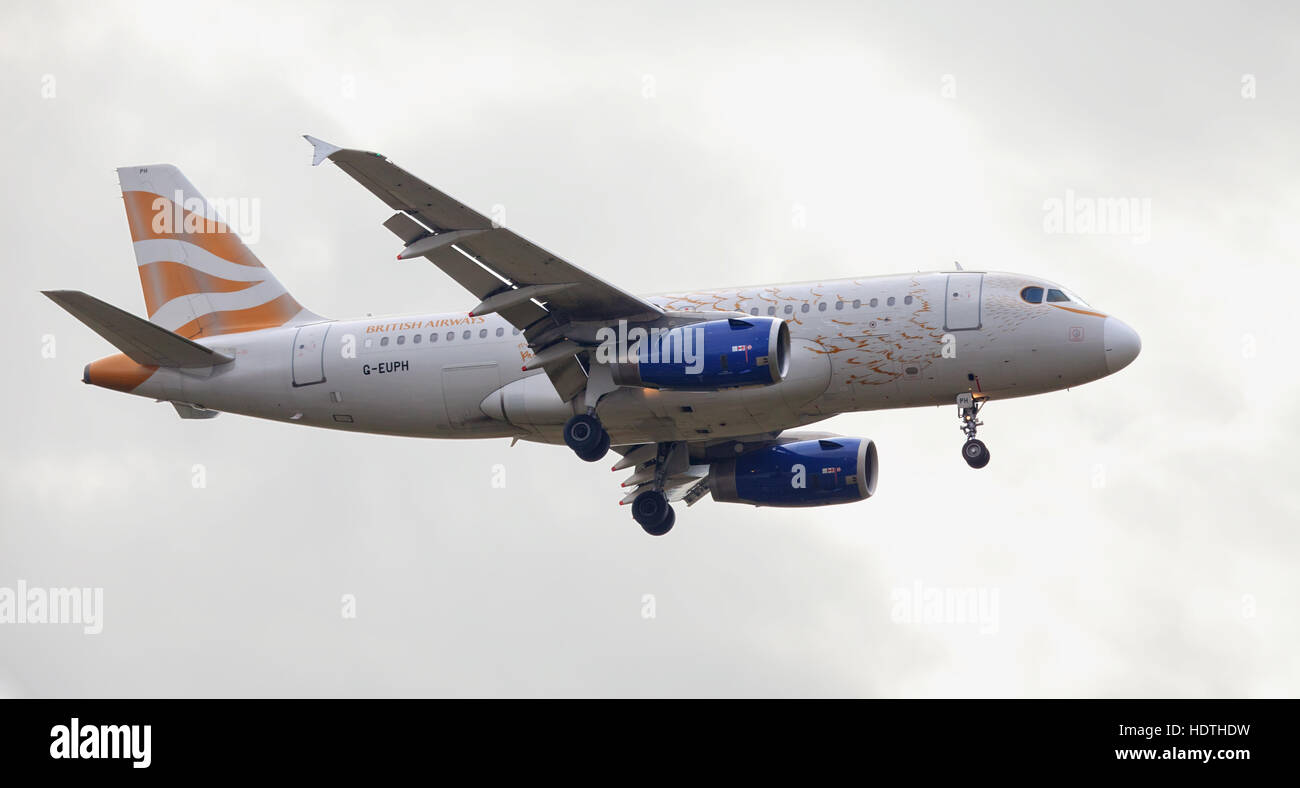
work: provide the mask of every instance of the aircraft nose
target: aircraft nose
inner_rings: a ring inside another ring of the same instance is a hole
[[[1125,323],[1113,317],[1107,317],[1104,322],[1103,331],[1103,341],[1107,368],[1109,373],[1114,373],[1127,366],[1139,355],[1141,348],[1141,340],[1136,331]]]

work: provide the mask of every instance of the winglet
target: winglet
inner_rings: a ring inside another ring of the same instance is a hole
[[[313,157],[312,166],[316,166],[335,153],[343,149],[341,148],[309,135],[303,134],[304,138],[312,144],[313,148]]]

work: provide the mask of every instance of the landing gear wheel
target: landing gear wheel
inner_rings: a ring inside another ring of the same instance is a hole
[[[669,505],[666,496],[660,491],[651,489],[642,492],[632,501],[632,511],[634,519],[649,534],[658,536],[667,533],[675,521],[675,516],[672,509]]]
[[[604,457],[609,447],[609,437],[597,417],[589,414],[579,414],[570,418],[565,424],[563,434],[565,443],[582,459],[589,462],[595,462]]]
[[[975,469],[979,469],[985,467],[989,463],[991,455],[985,444],[981,441],[977,439],[970,439],[962,446],[962,456],[970,467]]]
[[[666,511],[666,518],[656,526],[642,526],[646,533],[653,536],[662,536],[667,534],[673,527],[675,523],[675,512],[670,506]]]
[[[611,440],[609,435],[606,431],[602,430],[602,437],[600,443],[595,447],[587,451],[577,452],[577,456],[587,462],[595,462],[605,457],[609,449]]]

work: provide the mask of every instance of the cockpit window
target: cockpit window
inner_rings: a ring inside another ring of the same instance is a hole
[[[1039,286],[1027,286],[1020,291],[1021,298],[1029,303],[1036,304],[1045,302],[1049,303],[1070,302],[1089,307],[1086,302],[1070,291],[1058,288],[1046,288]]]

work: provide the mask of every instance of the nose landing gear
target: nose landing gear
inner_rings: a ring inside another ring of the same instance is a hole
[[[970,467],[977,469],[985,467],[988,463],[990,459],[990,453],[986,446],[982,441],[973,438],[966,441],[962,448],[962,455]]]
[[[971,468],[978,469],[985,467],[990,461],[990,452],[984,443],[976,438],[977,427],[982,426],[982,421],[978,421],[978,413],[985,403],[985,397],[967,392],[958,395],[956,399],[962,430],[968,438],[962,448],[962,454],[963,458]]]

